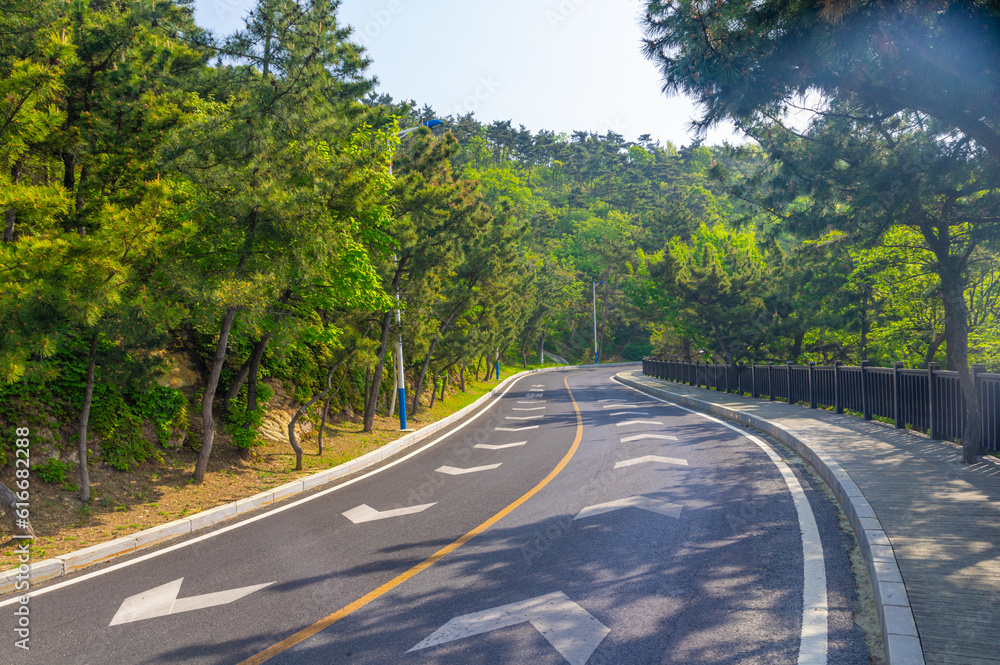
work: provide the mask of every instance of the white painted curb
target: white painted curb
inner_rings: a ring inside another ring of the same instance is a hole
[[[255,495],[111,541],[34,563],[29,565],[28,577],[31,588],[45,581],[66,575],[119,556],[162,543],[173,538],[207,528],[292,495],[328,484],[373,466],[427,438],[462,418],[501,392],[509,384],[529,374],[587,368],[611,368],[635,365],[639,362],[593,365],[560,366],[522,371],[507,378],[477,400],[456,412],[355,459]],[[0,573],[0,596],[14,591],[20,569],[16,568]]]
[[[625,373],[619,373],[616,377],[621,383],[656,396],[750,426],[776,438],[787,445],[813,466],[833,491],[848,517],[861,546],[869,570],[883,636],[887,665],[925,665],[922,650],[905,587],[890,542],[862,491],[845,470],[820,446],[808,442],[794,431],[745,412],[671,392],[666,381],[643,376],[647,379],[664,383],[665,387],[653,386],[637,381]]]

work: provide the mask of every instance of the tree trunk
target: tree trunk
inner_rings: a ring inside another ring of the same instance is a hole
[[[862,297],[861,316],[860,360],[867,360],[867,345],[868,323],[868,301],[870,293],[870,289],[867,285],[863,291]]]
[[[968,315],[964,291],[964,282],[959,274],[948,274],[952,271],[942,271],[941,277],[944,306],[945,334],[947,341],[947,356],[950,367],[957,372],[965,401],[966,415],[962,439],[963,463],[977,464],[982,438],[981,419],[979,397],[968,362]]]
[[[728,365],[734,365],[734,357],[723,336],[716,322],[713,319],[712,323],[713,331],[717,342],[724,357],[725,361]]]
[[[229,336],[237,311],[237,306],[231,306],[227,311],[223,319],[214,359],[211,367],[202,402],[202,411],[203,431],[201,448],[193,477],[196,483],[203,482],[214,439],[214,421],[212,409],[215,394],[225,359]]]
[[[258,378],[259,368],[262,357],[271,335],[269,334],[260,340],[256,344],[249,360],[247,379],[248,392],[245,416],[247,422],[244,423],[244,428],[248,430],[253,426],[249,419],[250,414],[258,408]],[[252,448],[240,449],[241,458],[245,460],[252,457]]]
[[[525,331],[522,337],[522,341],[520,350],[522,358],[522,364],[523,368],[527,368],[527,350],[526,352],[528,341],[528,333],[529,332]]]
[[[78,232],[81,237],[86,236],[86,227],[84,223],[83,213],[84,195],[84,190],[89,173],[89,165],[85,162],[81,167],[76,193],[74,210],[75,212],[75,218],[78,228]]]
[[[601,361],[603,354],[603,342],[608,309],[608,303],[610,292],[610,279],[605,281],[605,290],[603,302],[603,308],[600,327],[598,350],[597,356],[595,359],[595,364]]]
[[[237,397],[242,386],[249,375],[251,360],[253,356],[253,351],[250,356],[246,359],[234,377],[224,397],[221,405],[223,412],[228,414],[230,402]]]
[[[459,378],[459,385],[460,391],[464,393],[466,392],[465,379],[465,366],[464,364],[460,367]]]
[[[98,332],[95,328],[92,334],[88,360],[88,365],[83,407],[81,412],[79,430],[79,454],[80,476],[80,498],[83,503],[90,503],[90,484],[88,462],[87,434],[93,393],[97,346],[98,342]]]
[[[364,382],[364,390],[362,408],[367,404],[369,397],[371,389],[371,365],[366,366]]]
[[[16,208],[11,208],[6,210],[5,219],[5,225],[3,235],[3,241],[7,243],[13,242],[14,238],[14,231],[17,212]],[[12,184],[16,185],[19,181],[23,157],[15,163],[11,170],[11,176]]]
[[[445,375],[443,384],[442,385],[440,399],[445,400],[445,395],[446,389],[451,379],[451,373],[452,375],[451,369],[448,369]]]
[[[927,367],[929,363],[933,361],[942,343],[945,342],[946,338],[944,334],[936,334],[929,346],[922,366]]]
[[[302,470],[302,461],[303,451],[297,440],[297,436],[295,432],[295,426],[302,415],[317,401],[321,399],[331,391],[332,377],[338,367],[349,357],[347,355],[329,370],[326,380],[326,389],[321,393],[314,396],[305,404],[300,406],[291,419],[288,428],[288,434],[290,443],[296,455],[296,470]],[[321,423],[320,434],[320,442],[322,435],[322,428],[325,424],[326,411],[324,410],[323,422]],[[321,446],[318,454],[322,453]],[[328,408],[329,402],[326,403]]]
[[[321,457],[324,451],[323,446],[323,437],[330,405],[332,399],[332,395],[328,395],[325,401],[318,437],[318,455]]]
[[[237,397],[242,386],[250,374],[252,364],[256,358],[259,364],[260,358],[273,335],[273,330],[256,343],[250,355],[240,368],[231,383],[223,400],[222,408],[224,412],[228,412],[230,402]]]
[[[391,310],[383,317],[378,358],[371,390],[365,405],[363,421],[363,432],[371,432],[373,428],[375,413],[380,390],[385,363],[385,359],[391,325],[392,312]]]
[[[547,318],[540,336],[539,345],[539,362],[544,364],[544,344],[547,334],[547,330],[549,323]]]
[[[432,390],[431,391],[430,401],[428,406],[429,410],[431,407],[432,409],[435,402],[437,394],[437,383],[439,374],[435,373],[432,377],[431,386]]]
[[[35,538],[35,534],[26,513],[23,513],[25,517],[18,517],[17,512],[18,508],[17,503],[27,503],[27,501],[21,502],[19,496],[2,483],[0,483],[0,505],[10,520],[15,537],[28,537]],[[23,498],[27,499],[28,496],[26,492]],[[27,506],[20,506],[23,509]]]

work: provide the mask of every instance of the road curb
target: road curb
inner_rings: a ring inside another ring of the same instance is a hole
[[[774,437],[794,450],[814,467],[833,491],[849,519],[860,544],[871,577],[879,620],[882,630],[887,665],[925,665],[921,645],[907,594],[891,544],[863,492],[846,471],[819,445],[809,442],[797,432],[748,413],[672,392],[659,385],[636,380],[627,374],[619,373],[615,378],[625,385],[658,397],[752,427]],[[647,378],[658,383],[663,380]]]
[[[17,582],[29,581],[29,589],[40,583],[69,574],[114,558],[163,543],[168,540],[211,527],[260,507],[264,507],[287,497],[331,483],[375,465],[424,440],[469,414],[504,390],[510,384],[529,374],[572,369],[625,367],[639,364],[633,363],[562,366],[522,371],[503,380],[489,392],[455,413],[386,444],[355,459],[251,496],[123,537],[27,565],[27,571],[20,567],[0,572],[0,596],[15,592]]]

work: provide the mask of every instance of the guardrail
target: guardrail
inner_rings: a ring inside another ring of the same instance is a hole
[[[908,369],[898,362],[892,368],[874,367],[864,360],[859,366],[828,365],[763,364],[731,365],[659,360],[643,359],[643,373],[652,377],[728,392],[806,405],[812,408],[831,408],[838,413],[853,412],[869,420],[874,418],[891,420],[900,429],[908,427],[925,432],[932,438],[958,440],[964,435],[965,403],[957,372],[941,370],[939,363],[931,363],[927,369]],[[993,452],[1000,450],[1000,374],[985,373],[985,366],[974,365],[972,371],[980,399],[984,451]]]

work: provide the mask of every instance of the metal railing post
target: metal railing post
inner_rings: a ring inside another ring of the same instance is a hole
[[[792,373],[793,361],[786,361],[786,395],[787,403],[790,404],[796,403],[792,395]]]
[[[935,373],[940,370],[940,363],[934,362],[928,363],[928,434],[929,438],[934,439],[940,438],[940,424],[938,421],[941,416],[940,407],[936,398],[935,383]]]
[[[844,411],[841,393],[841,366],[842,364],[840,360],[834,362],[834,400],[835,412],[842,415]]]
[[[902,412],[901,383],[901,377],[900,370],[903,366],[903,362],[893,362],[893,395],[894,405],[893,403],[895,426],[896,429],[905,429],[905,421]]]
[[[862,409],[863,415],[865,420],[871,420],[872,416],[869,401],[867,381],[867,368],[870,364],[870,361],[864,360],[860,362]]]
[[[809,396],[810,408],[815,409],[817,408],[817,400],[815,386],[815,361],[809,361],[808,366],[808,376]]]
[[[768,361],[768,382],[769,401],[775,401],[774,378],[774,374],[773,370],[774,366],[773,361]]]

